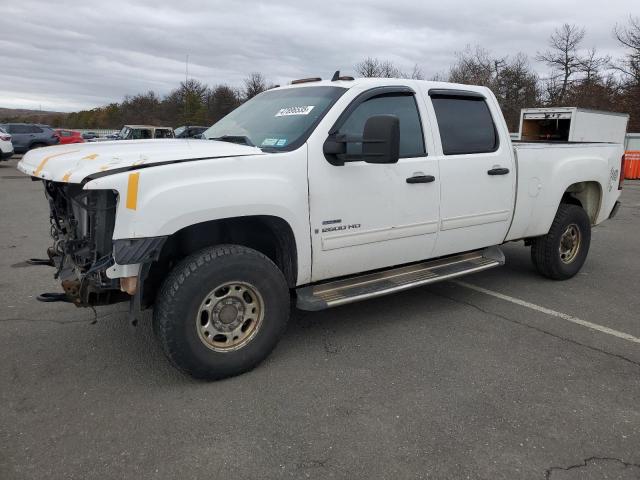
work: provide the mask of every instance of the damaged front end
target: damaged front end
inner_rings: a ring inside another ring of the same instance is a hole
[[[56,269],[55,278],[60,280],[68,301],[78,306],[90,306],[105,305],[128,300],[130,296],[120,290],[120,279],[107,278],[106,270],[114,264],[112,236],[114,230],[117,202],[117,193],[110,190],[83,190],[81,185],[48,181],[44,181],[46,195],[50,208],[51,236],[54,242],[47,252],[52,264]]]

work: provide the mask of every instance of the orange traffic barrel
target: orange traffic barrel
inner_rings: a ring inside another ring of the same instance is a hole
[[[624,179],[640,179],[640,151],[625,151],[625,156]]]

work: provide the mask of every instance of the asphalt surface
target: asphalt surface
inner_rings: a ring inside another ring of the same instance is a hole
[[[399,478],[543,479],[640,478],[640,344],[450,282],[317,313],[295,312],[285,337],[268,360],[249,374],[213,383],[194,381],[171,368],[156,344],[147,318],[136,330],[127,325],[124,305],[93,310],[34,301],[37,293],[60,290],[48,267],[25,266],[24,259],[42,257],[48,244],[48,213],[41,186],[17,173],[14,160],[0,165],[0,479],[134,479]],[[581,273],[569,282],[553,282],[537,276],[529,260],[529,250],[520,243],[504,246],[507,266],[464,278],[466,282],[640,338],[640,182],[627,182],[619,215],[594,230],[590,255]]]

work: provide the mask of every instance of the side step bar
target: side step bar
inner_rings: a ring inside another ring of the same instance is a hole
[[[315,311],[388,294],[473,273],[503,265],[505,261],[504,255],[498,247],[490,247],[485,249],[463,254],[362,275],[355,277],[308,286],[297,289],[297,307],[302,310]]]

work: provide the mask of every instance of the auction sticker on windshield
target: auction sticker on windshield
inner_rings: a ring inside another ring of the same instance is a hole
[[[261,146],[273,146],[280,147],[285,146],[287,142],[287,138],[266,138],[262,141]]]
[[[315,106],[297,106],[293,107],[288,107],[280,109],[275,115],[275,117],[287,116],[296,115],[308,115],[312,110]]]

